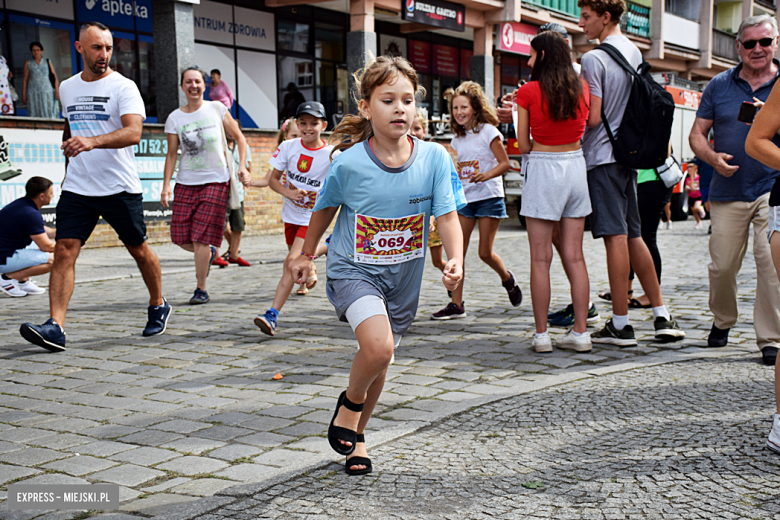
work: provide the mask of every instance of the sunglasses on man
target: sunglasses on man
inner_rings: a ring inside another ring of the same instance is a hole
[[[773,42],[775,38],[760,38],[762,39],[754,40],[740,41],[741,45],[746,49],[750,50],[754,48],[758,43],[762,47],[769,47]]]

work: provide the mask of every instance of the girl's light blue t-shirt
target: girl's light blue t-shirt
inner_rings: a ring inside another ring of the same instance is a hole
[[[418,300],[427,246],[429,216],[437,217],[456,210],[465,205],[465,197],[451,158],[441,145],[425,142],[413,138],[413,150],[409,160],[402,167],[390,168],[383,164],[372,151],[368,140],[353,146],[334,159],[316,203],[314,212],[329,207],[341,207],[328,252],[327,271],[329,279],[364,280],[379,288],[388,300],[405,299]]]

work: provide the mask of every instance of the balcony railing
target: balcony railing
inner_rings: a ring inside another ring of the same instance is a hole
[[[735,44],[736,36],[730,33],[717,29],[712,28],[713,44],[712,49],[713,55],[735,61],[739,61]]]
[[[631,2],[627,2],[628,6],[628,10],[623,16],[621,20],[621,29],[623,33],[646,38],[650,38],[650,16],[651,8]]]
[[[580,14],[580,10],[577,4],[577,0],[523,0],[525,3],[549,10],[561,13],[574,17],[579,18]]]

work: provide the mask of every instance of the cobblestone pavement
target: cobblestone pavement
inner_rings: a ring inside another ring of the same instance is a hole
[[[375,472],[366,477],[348,477],[337,463],[252,494],[222,507],[200,520],[272,518],[296,519],[399,518],[430,519],[682,519],[780,518],[780,456],[764,448],[774,410],[773,371],[753,359],[732,358],[678,363],[595,378],[489,404],[372,450]]]
[[[143,339],[140,334],[145,321],[146,291],[129,256],[122,250],[86,251],[77,269],[78,284],[67,315],[68,351],[54,355],[25,343],[17,334],[21,322],[46,320],[47,297],[3,298],[0,325],[0,487],[16,482],[107,482],[119,484],[123,510],[139,515],[190,518],[232,498],[217,494],[240,484],[245,491],[336,460],[323,436],[337,396],[345,387],[356,343],[348,324],[338,322],[323,292],[324,263],[320,265],[321,283],[308,297],[292,296],[282,313],[276,338],[263,336],[251,319],[269,306],[280,274],[284,249],[282,236],[248,238],[241,248],[253,267],[214,269],[209,280],[212,302],[202,306],[186,305],[195,284],[191,257],[171,246],[156,247],[164,267],[164,291],[175,310],[166,335]],[[457,413],[501,399],[592,376],[685,359],[741,354],[758,359],[750,317],[755,287],[755,269],[749,252],[739,280],[742,321],[732,330],[730,347],[714,351],[701,348],[711,323],[707,308],[707,235],[694,231],[692,223],[677,223],[673,232],[660,232],[659,241],[665,263],[663,286],[668,304],[689,336],[682,343],[654,344],[650,311],[631,311],[641,345],[625,349],[597,346],[589,355],[557,350],[551,354],[535,354],[530,348],[533,321],[529,302],[512,309],[495,274],[479,261],[474,248],[469,254],[465,297],[469,318],[446,322],[429,321],[428,316],[447,302],[439,275],[430,265],[426,270],[417,320],[401,344],[368,434],[373,445],[386,442]],[[528,240],[515,221],[504,221],[495,246],[528,295]],[[593,294],[608,287],[602,243],[586,237],[585,244]],[[553,264],[553,305],[568,303],[568,289],[559,261]],[[16,515],[2,512],[0,518],[34,518],[35,514]],[[607,307],[597,300],[603,316],[609,316]]]

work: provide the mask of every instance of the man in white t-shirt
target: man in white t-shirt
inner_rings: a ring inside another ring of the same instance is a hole
[[[74,288],[75,263],[81,249],[101,217],[111,225],[136,261],[150,294],[147,324],[142,335],[149,336],[164,333],[172,309],[161,294],[161,272],[158,258],[148,245],[143,214],[142,186],[136,169],[132,146],[140,142],[145,114],[144,103],[134,82],[109,68],[113,47],[113,38],[108,28],[96,21],[83,24],[75,46],[83,59],[85,70],[60,84],[60,98],[66,122],[62,150],[68,161],[57,208],[57,229],[54,265],[51,272],[49,290],[51,318],[40,326],[25,322],[19,330],[25,340],[54,352],[65,350],[65,333],[63,327],[68,304]]]

